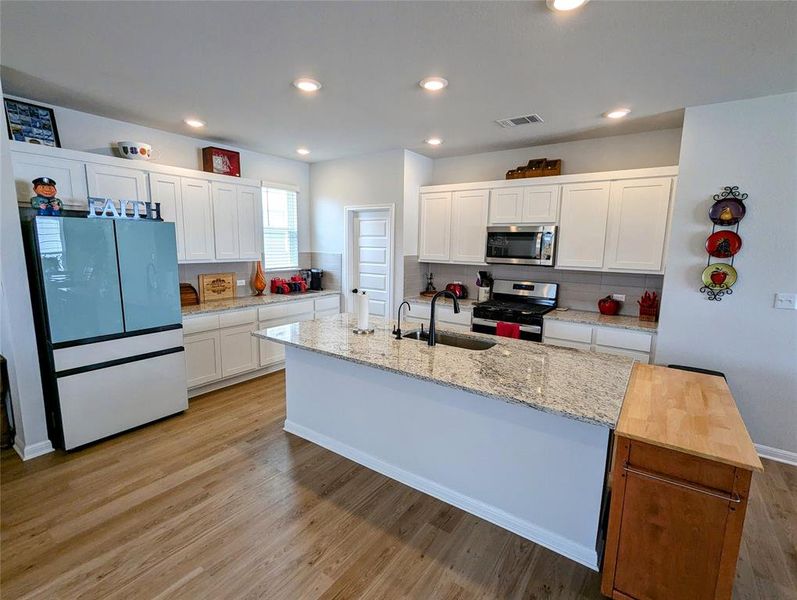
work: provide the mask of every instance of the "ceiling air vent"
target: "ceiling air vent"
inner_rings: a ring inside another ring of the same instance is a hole
[[[511,128],[522,125],[539,123],[543,123],[543,119],[537,114],[532,114],[530,115],[500,119],[496,121],[502,128]]]

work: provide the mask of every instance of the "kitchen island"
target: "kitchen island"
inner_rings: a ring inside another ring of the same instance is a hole
[[[611,432],[617,422],[633,364],[631,359],[497,337],[469,335],[496,343],[487,350],[470,350],[409,339],[395,340],[386,322],[375,321],[373,335],[354,335],[355,317],[346,314],[318,320],[285,325],[256,332],[255,336],[286,345],[286,430],[598,570],[600,527]]]

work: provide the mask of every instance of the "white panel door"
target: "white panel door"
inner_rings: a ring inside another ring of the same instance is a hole
[[[88,196],[100,198],[110,198],[116,201],[123,200],[139,201],[144,202],[149,200],[149,195],[147,187],[147,172],[135,169],[101,164],[87,163],[86,168],[88,191]],[[143,208],[139,211],[143,214]]]
[[[517,188],[497,189],[492,190],[490,194],[489,221],[490,225],[511,224],[517,224],[521,222],[523,210],[524,188],[518,186]]]
[[[187,387],[191,388],[218,380],[222,378],[221,346],[220,333],[217,329],[216,331],[197,333],[184,336],[184,341],[187,383]]]
[[[449,261],[450,257],[451,213],[452,192],[421,194],[419,212],[420,229],[419,234],[419,260],[431,262]]]
[[[663,268],[664,245],[665,241],[670,203],[671,178],[654,178],[611,182],[611,199],[607,235],[605,265],[608,269],[660,272]]]
[[[454,192],[452,198],[451,248],[450,261],[468,264],[483,263],[485,258],[489,192],[486,190]]]
[[[557,217],[561,186],[557,185],[551,186],[533,186],[524,188],[523,204],[521,222],[524,223],[556,223]]]
[[[217,182],[213,182],[211,187],[213,202],[213,224],[215,248],[215,257],[219,260],[226,260],[237,259],[239,255],[238,228],[238,196],[237,185]]]
[[[62,201],[64,209],[87,210],[88,206],[87,201],[88,192],[84,162],[23,153],[12,152],[11,156],[18,201],[19,205],[30,207],[30,200],[33,196],[32,181],[40,177],[48,177],[56,181],[57,197]]]
[[[181,187],[184,238],[184,253],[186,261],[201,261],[208,262],[215,260],[215,252],[213,228],[213,211],[210,186],[209,182],[205,180],[186,178],[181,178]]]
[[[387,317],[389,309],[391,245],[390,214],[386,209],[378,211],[359,211],[353,215],[353,232],[354,246],[353,264],[354,268],[352,282],[354,288],[366,291],[369,297],[369,312],[373,315]]]
[[[560,268],[599,268],[603,266],[607,219],[609,211],[610,182],[597,182],[595,183],[567,184],[562,186],[560,221],[558,235],[559,239],[556,266]]]
[[[257,369],[259,361],[257,339],[252,334],[256,329],[256,324],[247,324],[239,326],[222,329],[220,335],[222,377],[228,377]]]
[[[262,199],[262,190],[258,187],[244,186],[238,185],[237,189],[239,258],[249,260],[260,260],[263,244]]]
[[[149,179],[150,197],[153,203],[160,203],[161,216],[164,221],[175,223],[178,261],[185,260],[184,237],[182,211],[182,203],[181,182],[179,177],[157,173],[149,173]]]

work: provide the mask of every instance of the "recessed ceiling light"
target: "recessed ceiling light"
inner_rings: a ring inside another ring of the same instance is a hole
[[[310,152],[310,150],[306,148],[302,147],[301,147],[297,149],[296,152],[301,155],[308,155]]]
[[[428,91],[438,91],[443,89],[448,86],[448,81],[441,77],[427,77],[419,82],[419,85],[424,89]]]
[[[628,115],[631,111],[627,108],[619,108],[608,112],[604,113],[604,116],[611,119],[619,119],[624,117]]]
[[[436,137],[432,137],[424,141],[428,144],[434,146],[438,146],[442,144],[442,140],[441,139]]]
[[[305,92],[313,92],[317,91],[323,87],[321,83],[313,79],[307,78],[302,78],[294,80],[293,85],[298,89]]]
[[[195,118],[187,118],[183,120],[185,124],[193,128],[200,128],[205,126],[206,124],[205,122]]]
[[[549,9],[556,11],[570,11],[578,8],[586,4],[590,0],[546,0],[546,3]]]

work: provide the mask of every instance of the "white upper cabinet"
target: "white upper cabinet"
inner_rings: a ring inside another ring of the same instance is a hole
[[[210,182],[206,180],[187,178],[181,178],[182,213],[184,236],[184,255],[186,261],[199,261],[206,262],[215,260],[213,211]]]
[[[509,224],[511,225],[520,223],[523,215],[523,199],[524,195],[523,188],[517,187],[516,188],[498,189],[494,189],[490,191],[489,214],[489,223],[492,225]]]
[[[30,198],[34,196],[32,188],[32,180],[41,177],[48,177],[55,180],[58,192],[57,196],[62,202],[64,209],[87,210],[87,200],[88,192],[86,183],[85,164],[79,161],[32,154],[11,153],[13,169],[19,205],[30,206]]]
[[[451,234],[451,215],[452,193],[447,192],[421,194],[419,212],[420,223],[419,232],[419,260],[431,262],[448,262],[450,258]]]
[[[138,201],[145,202],[150,200],[147,187],[147,173],[141,170],[104,164],[86,163],[86,170],[88,195],[92,197],[112,199],[116,201],[121,200]]]
[[[489,192],[485,190],[476,190],[474,191],[462,191],[453,193],[451,203],[451,240],[450,261],[469,264],[483,263],[485,255]]]
[[[522,213],[520,223],[538,224],[547,223],[556,223],[559,204],[559,199],[561,186],[557,185],[542,185],[538,186],[532,186],[524,188],[524,192],[522,208]]]
[[[566,184],[562,186],[560,217],[556,266],[560,268],[577,268],[598,269],[603,268],[607,220],[609,214],[610,192],[611,182]]]
[[[671,197],[671,178],[653,178],[612,182],[610,209],[606,240],[605,268],[614,270],[660,272],[663,268],[664,251]]]
[[[181,182],[180,178],[176,176],[157,173],[149,173],[149,179],[150,197],[153,203],[160,203],[161,216],[164,221],[175,223],[178,262],[185,260]]]
[[[221,260],[239,259],[238,224],[238,205],[237,186],[233,184],[213,182],[212,187],[213,209],[213,225],[215,248],[215,258]]]
[[[237,190],[237,202],[239,258],[247,260],[260,260],[263,244],[262,199],[262,188],[238,185]]]

